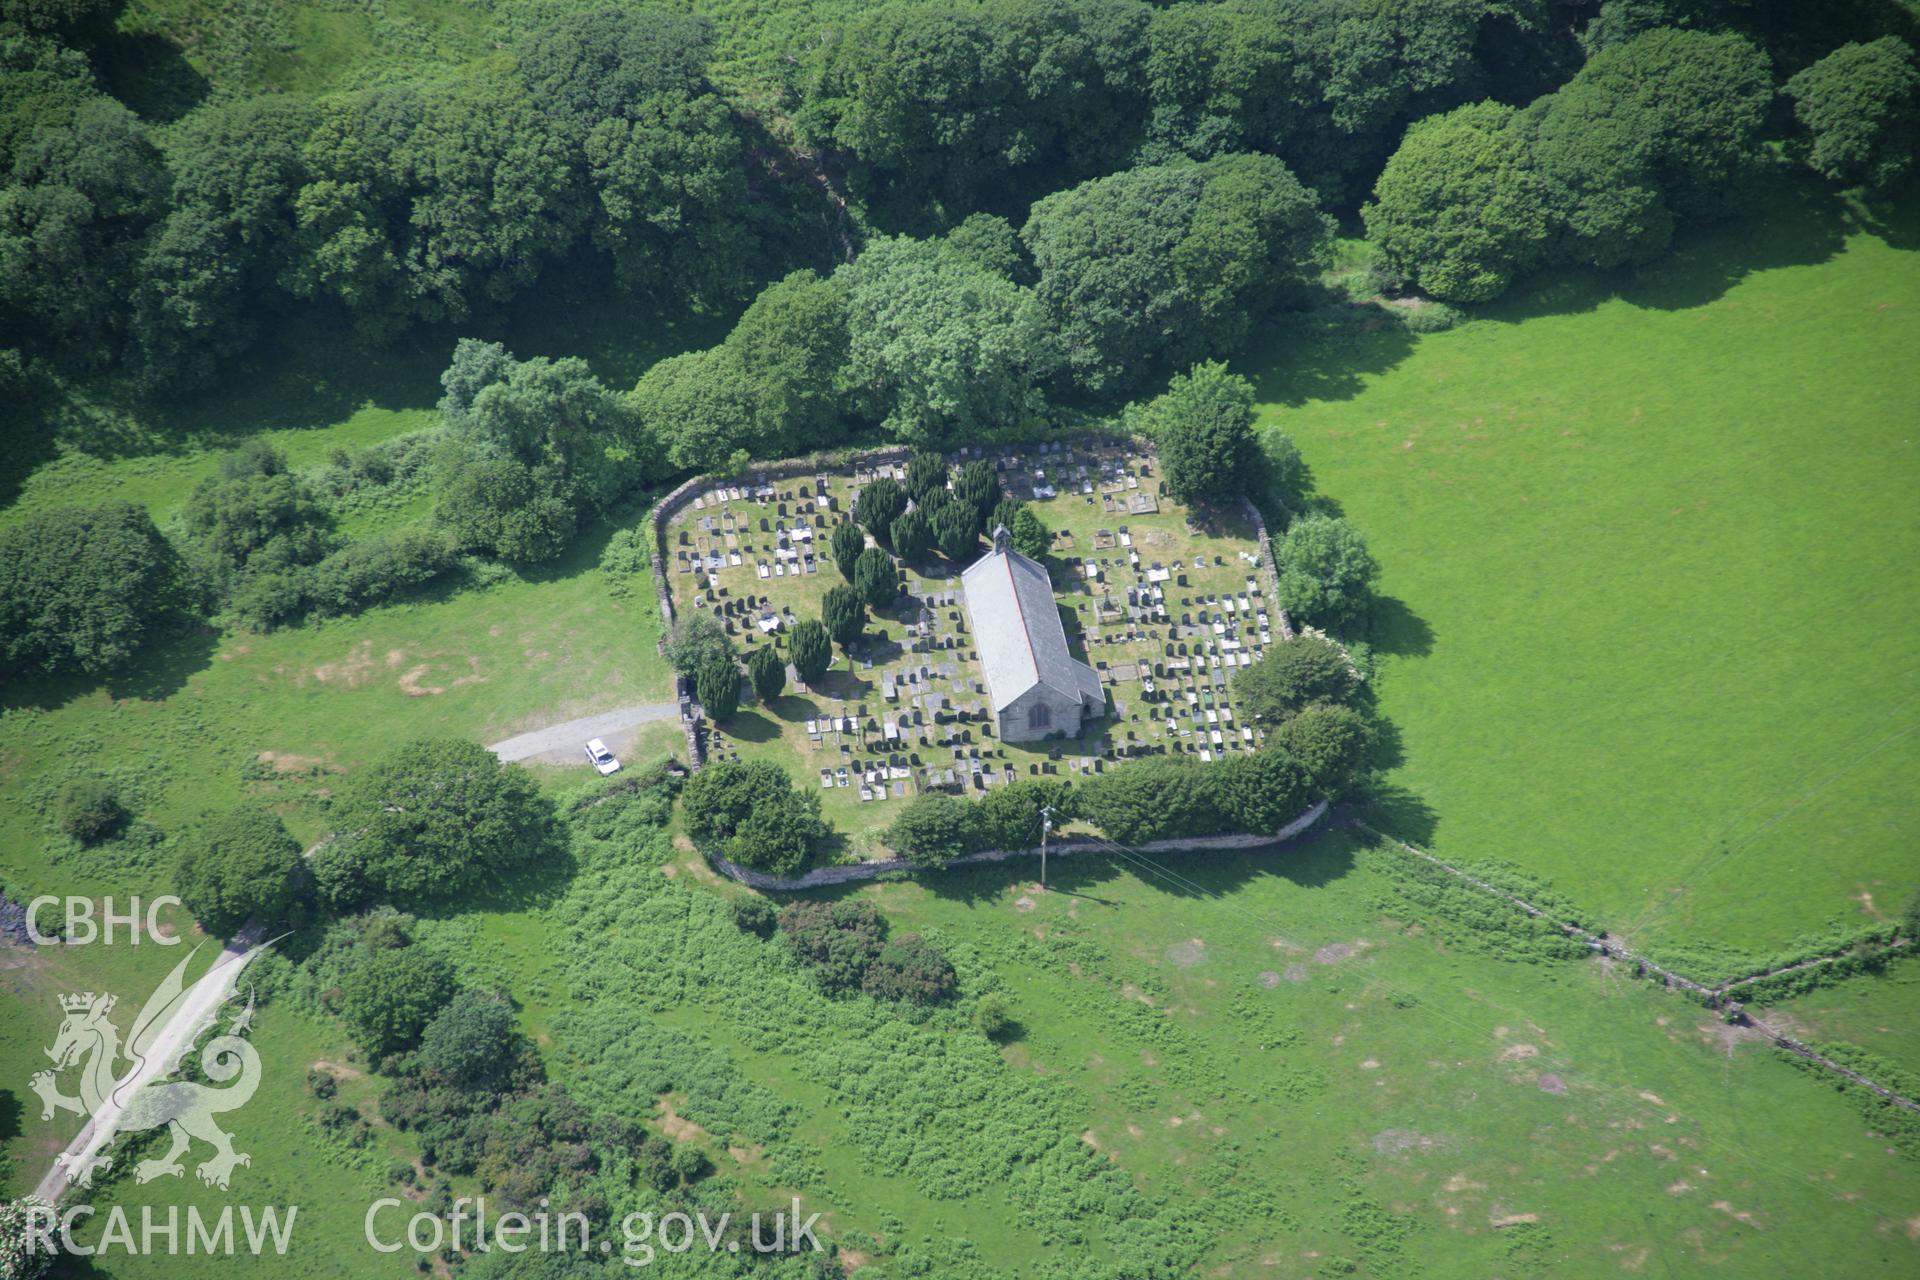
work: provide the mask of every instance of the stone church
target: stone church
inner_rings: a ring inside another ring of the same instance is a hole
[[[993,532],[993,550],[963,571],[962,582],[966,608],[984,672],[1000,737],[1007,742],[1035,741],[1052,736],[1078,737],[1084,722],[1106,714],[1105,692],[1094,669],[1071,655],[1045,567],[1012,549],[1007,529],[1000,525]]]

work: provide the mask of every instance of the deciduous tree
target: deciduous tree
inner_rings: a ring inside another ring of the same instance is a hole
[[[69,779],[61,786],[55,808],[55,820],[61,832],[84,845],[90,845],[118,834],[126,827],[131,818],[116,786],[104,777],[83,774]]]
[[[1312,787],[1327,794],[1337,795],[1346,793],[1363,773],[1373,740],[1373,728],[1363,715],[1347,706],[1324,704],[1307,707],[1280,726],[1272,744],[1293,759],[1303,772]]]
[[[453,468],[442,487],[435,511],[436,520],[463,550],[481,551],[512,562],[530,564],[550,562],[566,549],[577,527],[577,515],[550,468],[537,471],[514,457],[480,455],[467,458]]]
[[[465,1090],[498,1085],[516,1064],[518,1043],[522,1040],[512,1008],[498,996],[489,992],[465,991],[454,996],[426,1026],[421,1037],[419,1053],[421,1066],[431,1075]]]
[[[1912,49],[1897,36],[1889,35],[1870,42],[1844,45],[1795,75],[1786,85],[1797,118],[1809,134],[1808,164],[1832,181],[1888,188],[1911,169],[1920,137],[1920,74]]]
[[[1014,1023],[1005,998],[996,992],[987,992],[976,1001],[971,1019],[976,1030],[989,1039],[999,1039]]]
[[[716,841],[727,857],[741,864],[776,875],[791,876],[801,871],[815,843],[829,832],[820,818],[818,796],[795,788],[785,770],[769,761],[715,761],[691,777],[680,797],[691,834]]]
[[[263,805],[251,802],[217,815],[187,839],[174,879],[182,903],[209,934],[227,938],[251,919],[269,927],[283,922],[294,902],[296,880],[302,865],[300,844],[288,833],[279,816]]]
[[[222,472],[199,483],[183,508],[181,520],[200,571],[222,592],[231,591],[243,574],[258,567],[269,571],[313,563],[330,549],[330,520],[326,511],[300,480],[286,472],[280,456],[270,450],[231,457],[224,462]]]
[[[1260,318],[1289,292],[1319,273],[1333,226],[1309,191],[1272,155],[1234,155],[1201,164],[1183,163],[1132,169],[1055,194],[1036,203],[1021,234],[1039,270],[1037,293],[1061,339],[1068,367],[1080,384],[1096,391],[1125,388],[1170,363],[1181,365],[1237,350]]]
[[[683,675],[692,676],[702,667],[720,660],[732,661],[735,653],[734,642],[718,619],[704,610],[695,610],[678,620],[666,646],[665,655],[673,669]]]
[[[409,1048],[417,1042],[422,1032],[453,995],[455,987],[451,966],[436,954],[418,945],[374,949],[349,968],[340,983],[340,1013],[371,1060]]]
[[[904,807],[887,830],[887,844],[900,856],[922,866],[943,867],[955,858],[985,848],[989,829],[981,809],[972,802],[944,792],[930,791],[916,796]]]
[[[898,237],[873,240],[855,262],[839,271],[847,287],[850,343],[847,379],[857,403],[898,440],[935,446],[976,438],[986,431],[1032,427],[1044,418],[1042,385],[1058,365],[1057,344],[1041,306],[1030,291],[980,265],[941,242]]]
[[[552,494],[590,509],[602,509],[646,479],[655,471],[650,442],[642,437],[626,405],[594,377],[585,362],[579,358],[515,360],[497,345],[462,338],[443,377],[442,414],[455,437],[477,454],[512,458],[543,475]]]
[[[1345,519],[1312,513],[1295,520],[1275,548],[1280,603],[1298,618],[1332,623],[1355,615],[1370,598],[1370,584],[1379,569],[1360,534]]]
[[[1245,717],[1276,727],[1313,704],[1345,704],[1358,692],[1361,682],[1347,653],[1325,636],[1308,632],[1274,643],[1258,661],[1237,671],[1233,681],[1234,696]]]
[[[329,814],[335,838],[315,855],[315,874],[323,890],[336,905],[376,898],[399,900],[456,892],[548,855],[556,847],[557,829],[553,806],[522,767],[505,763],[478,743],[463,739],[424,739],[405,744],[342,782]]]
[[[1043,827],[1043,810],[1053,809],[1056,827],[1071,816],[1069,787],[1063,782],[1023,779],[991,790],[977,802],[986,830],[986,840],[990,847],[1002,850],[1031,849],[1040,843]]]
[[[142,122],[116,100],[89,95],[71,111],[42,123],[19,141],[9,184],[0,185],[0,318],[62,343],[67,357],[104,364],[119,352],[128,310],[124,302],[133,285],[141,247],[153,222],[164,213],[167,182],[163,162]]]
[[[1533,159],[1532,146],[1537,119],[1490,100],[1422,120],[1409,129],[1377,181],[1374,201],[1362,209],[1368,231],[1389,266],[1405,274],[1432,296],[1455,301],[1475,302],[1495,298],[1545,259],[1556,225],[1548,188]]]
[[[857,990],[871,962],[878,955],[887,935],[887,922],[864,897],[835,901],[796,901],[779,912],[778,932],[796,958],[808,965],[822,989],[831,995]]]
[[[1169,493],[1182,503],[1224,502],[1243,493],[1247,484],[1256,475],[1258,454],[1253,435],[1253,387],[1245,378],[1230,372],[1222,362],[1204,362],[1170,380],[1167,391],[1148,404],[1140,415],[1141,425],[1155,438]]]
[[[1213,829],[1225,829],[1255,834],[1272,834],[1300,816],[1314,800],[1314,780],[1290,754],[1270,744],[1253,753],[1236,753],[1217,763],[1210,781],[1215,790],[1216,813],[1223,819]]]
[[[888,938],[862,976],[861,989],[876,998],[926,1004],[938,1003],[950,998],[957,986],[955,971],[945,955],[917,933],[904,933]]]
[[[1535,107],[1540,121],[1534,156],[1564,222],[1561,255],[1605,267],[1652,257],[1667,248],[1677,219],[1707,218],[1728,212],[1763,158],[1762,129],[1775,92],[1766,55],[1742,37],[1728,33],[1658,29],[1597,53],[1571,81]]]
[[[178,560],[143,508],[118,500],[92,508],[59,508],[32,514],[0,531],[0,667],[10,671],[101,673],[128,661],[175,603]]]

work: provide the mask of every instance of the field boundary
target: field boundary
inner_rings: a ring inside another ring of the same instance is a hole
[[[945,869],[925,867],[902,858],[818,867],[795,878],[779,878],[740,865],[711,852],[706,859],[718,872],[759,891],[789,892],[869,880],[885,874]],[[1180,853],[1207,850],[1258,851],[1277,847],[1313,827],[1327,812],[1331,803],[1324,799],[1273,834],[1233,834],[1169,839],[1144,843],[1137,848],[1144,852]],[[946,868],[1002,862],[1018,857],[1038,856],[1038,848],[984,851],[960,856],[947,863]],[[1048,845],[1049,856],[1066,857],[1078,854],[1106,852],[1108,841],[1069,837]]]
[[[1381,832],[1356,816],[1348,815],[1347,821],[1355,828],[1516,907],[1528,915],[1551,924],[1595,952],[1635,966],[1638,971],[1658,974],[1668,989],[1678,988],[1696,994],[1707,1008],[1726,1011],[1733,1020],[1753,1027],[1778,1047],[1810,1061],[1870,1091],[1897,1107],[1920,1115],[1920,1104],[1838,1063],[1744,1011],[1739,1002],[1723,1000],[1726,990],[1773,974],[1746,975],[1711,987],[1641,956],[1613,940],[1557,918],[1529,902],[1400,839]],[[1840,958],[1840,952],[1790,966],[1779,973],[1809,968]],[[1908,940],[1896,938],[1888,945],[1895,947],[1905,946]]]

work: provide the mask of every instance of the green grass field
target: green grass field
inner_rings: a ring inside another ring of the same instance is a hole
[[[447,734],[493,741],[542,724],[665,696],[667,671],[656,647],[660,621],[649,596],[614,599],[593,565],[602,536],[587,538],[546,574],[374,610],[338,623],[261,635],[197,633],[164,645],[119,682],[41,686],[0,716],[0,829],[5,832],[0,874],[15,889],[36,889],[53,878],[92,894],[164,869],[151,865],[122,866],[112,845],[82,853],[53,833],[47,800],[56,781],[74,770],[124,773],[139,815],[170,832],[253,791],[283,806],[296,834],[309,839],[321,831],[310,798],[332,772],[364,763],[410,737]],[[277,777],[248,779],[243,771],[264,758]]]
[[[1547,966],[1508,963],[1471,952],[1460,934],[1397,920],[1374,854],[1336,833],[1277,859],[1217,855],[1175,868],[1192,886],[1108,865],[1058,862],[1055,894],[1002,874],[873,889],[899,927],[925,928],[992,965],[1026,1033],[1003,1054],[1013,1069],[1066,1078],[1083,1108],[1084,1136],[1150,1190],[1182,1202],[1222,1192],[1214,1178],[1230,1163],[1236,1191],[1262,1207],[1223,1232],[1206,1261],[1216,1274],[1339,1275],[1338,1258],[1359,1260],[1364,1274],[1513,1275],[1895,1274],[1912,1263],[1912,1245],[1897,1227],[1920,1194],[1915,1168],[1871,1139],[1848,1107],[1754,1044],[1731,1038],[1703,1011],[1592,962]]]
[[[1656,951],[1772,953],[1801,933],[1884,918],[1920,883],[1919,828],[1907,785],[1920,767],[1920,580],[1912,571],[1920,545],[1913,497],[1920,472],[1920,269],[1912,216],[1872,230],[1784,202],[1764,220],[1690,238],[1674,258],[1623,282],[1575,278],[1500,307],[1464,328],[1415,340],[1387,328],[1342,349],[1305,341],[1281,346],[1260,375],[1265,422],[1296,439],[1324,492],[1363,530],[1382,566],[1380,707],[1400,733],[1399,803],[1384,806],[1389,829],[1448,854],[1503,857],[1553,879],[1608,928]]]

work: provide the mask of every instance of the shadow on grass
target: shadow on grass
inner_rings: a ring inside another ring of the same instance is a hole
[[[776,720],[755,710],[743,707],[727,720],[722,727],[727,736],[738,741],[758,744],[772,741],[781,737],[782,727]]]
[[[525,912],[550,908],[562,899],[579,869],[575,855],[563,836],[552,842],[542,853],[517,868],[489,874],[480,884],[464,893],[399,906],[417,917],[432,919],[450,919],[469,912]]]
[[[1783,167],[1756,183],[1744,207],[1756,210],[1755,215],[1728,222],[1692,225],[1678,232],[1670,249],[1649,264],[1611,271],[1574,270],[1536,279],[1535,288],[1475,310],[1474,317],[1510,324],[1542,316],[1582,313],[1616,298],[1641,308],[1682,311],[1714,303],[1753,272],[1826,262],[1843,249],[1847,235],[1869,228],[1841,196],[1811,173]]]
[[[0,1142],[9,1141],[22,1135],[24,1109],[18,1096],[10,1089],[0,1089]]]
[[[1394,783],[1380,783],[1375,785],[1369,795],[1340,809],[1342,813],[1360,817],[1385,834],[1418,846],[1427,847],[1433,842],[1438,826],[1438,815],[1422,798]]]
[[[1364,637],[1378,653],[1402,656],[1426,656],[1432,652],[1434,634],[1429,624],[1421,618],[1402,600],[1388,596],[1376,596],[1369,606],[1364,622]]]
[[[161,701],[179,692],[192,676],[211,666],[220,641],[220,632],[196,618],[149,642],[123,667],[100,675],[69,674],[12,679],[0,684],[0,711],[28,707],[44,711],[57,708],[101,688],[115,698]]]
[[[820,714],[819,706],[808,694],[786,693],[775,698],[771,704],[762,703],[763,708],[782,721],[790,723],[798,722]]]
[[[1024,1040],[1028,1033],[1027,1025],[1015,1018],[1008,1017],[992,1035],[988,1037],[995,1045],[1003,1047]]]
[[[1881,239],[1890,247],[1905,251],[1920,250],[1920,175],[1915,175],[1896,191],[1869,195],[1861,198],[1856,206],[1856,211],[1864,228]]]
[[[1331,816],[1302,836],[1273,849],[1255,851],[1225,850],[1122,855],[1094,849],[1048,859],[1048,889],[1117,910],[1129,910],[1130,904],[1112,888],[1117,882],[1131,876],[1157,891],[1181,897],[1201,899],[1230,894],[1256,879],[1277,875],[1305,888],[1322,887],[1344,878],[1353,868],[1353,841],[1336,833]],[[1003,862],[920,872],[917,879],[929,893],[944,899],[977,906],[993,902],[1017,888],[1037,885],[1041,865],[1037,852]],[[836,897],[861,885],[835,886]]]
[[[220,642],[220,631],[202,621],[195,620],[186,624],[181,631],[147,651],[146,657],[106,680],[106,688],[117,699],[138,699],[148,701],[162,701],[179,692],[193,675],[205,670],[211,665]]]
[[[57,437],[51,417],[52,399],[48,390],[28,388],[31,394],[9,407],[14,418],[6,431],[0,433],[0,507],[11,504],[20,494],[28,477],[40,466],[58,457]]]
[[[836,659],[836,666],[824,674],[810,689],[826,697],[843,701],[859,701],[874,696],[876,687],[873,682],[841,668]]]
[[[1311,311],[1287,314],[1276,320],[1263,347],[1274,355],[1255,378],[1259,402],[1297,407],[1316,400],[1344,400],[1361,393],[1368,378],[1389,372],[1413,351],[1414,339],[1400,322],[1379,308],[1330,299]]]
[[[305,303],[270,323],[258,344],[223,367],[217,387],[153,397],[120,380],[78,377],[46,409],[46,442],[33,451],[9,450],[0,500],[10,498],[33,465],[50,457],[53,440],[96,458],[109,459],[231,447],[262,431],[332,427],[363,408],[432,410],[443,393],[439,379],[460,336],[503,342],[517,357],[584,355],[598,376],[617,392],[628,388],[661,357],[715,344],[733,324],[734,312],[695,314],[639,300],[615,287],[592,254],[583,262],[554,270],[514,305],[458,326],[418,327],[390,340],[371,341],[358,334],[342,310]]]
[[[111,94],[148,121],[169,122],[179,119],[205,100],[211,88],[206,78],[188,62],[180,46],[162,36],[149,32],[135,33],[116,31],[95,47],[95,60]]]
[[[1403,739],[1398,725],[1390,719],[1376,715],[1370,719],[1373,733],[1372,745],[1366,763],[1376,771],[1383,774],[1405,763]]]
[[[1898,249],[1920,248],[1920,214],[1913,199],[1920,180],[1891,195],[1863,200],[1844,196],[1810,172],[1785,164],[1756,182],[1741,207],[1757,211],[1749,218],[1683,228],[1669,251],[1644,266],[1608,271],[1576,268],[1540,273],[1509,297],[1471,309],[1473,319],[1504,323],[1588,311],[1616,298],[1645,309],[1682,310],[1711,304],[1756,271],[1824,263],[1842,250],[1848,235],[1870,231]],[[1412,351],[1416,339],[1380,307],[1351,304],[1329,292],[1310,310],[1277,316],[1265,343],[1254,346],[1273,354],[1255,376],[1261,402],[1296,407],[1315,400],[1344,400],[1359,394],[1368,378],[1388,372]]]

